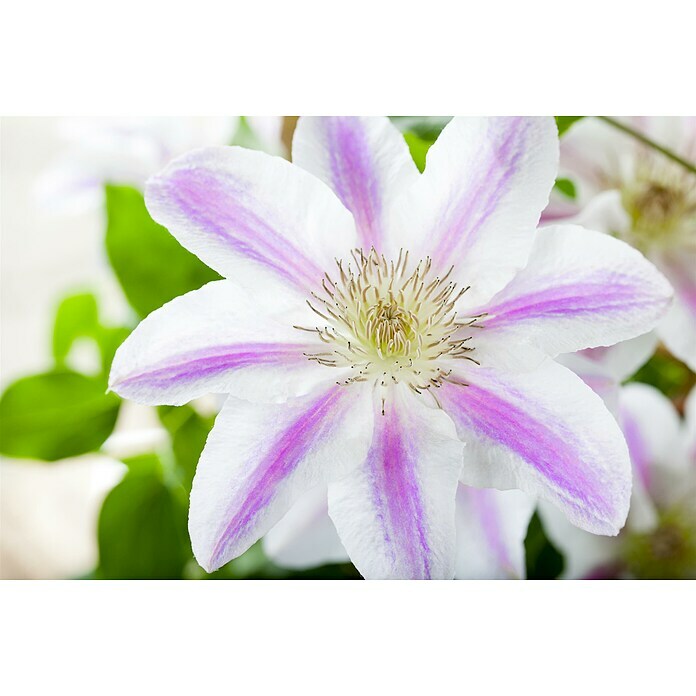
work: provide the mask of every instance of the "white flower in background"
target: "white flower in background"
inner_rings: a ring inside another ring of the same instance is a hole
[[[67,118],[60,125],[60,134],[65,142],[65,152],[51,167],[39,181],[37,193],[41,203],[50,209],[62,212],[74,212],[98,206],[102,201],[104,183],[125,184],[142,187],[149,176],[159,171],[172,159],[190,150],[201,146],[230,144],[240,130],[240,117],[134,117],[130,118]],[[283,154],[281,139],[282,117],[246,117],[242,128],[247,127],[246,139],[253,139],[258,147],[273,154]]]
[[[685,418],[682,422],[672,403],[656,389],[645,384],[631,383],[620,390],[618,418],[626,437],[633,466],[634,483],[631,506],[626,526],[616,538],[594,536],[572,526],[555,511],[547,506],[541,507],[547,534],[564,554],[566,562],[564,576],[571,578],[647,578],[696,579],[696,389],[692,391],[686,403]]]
[[[559,175],[575,182],[576,201],[562,200],[558,194],[543,216],[548,223],[570,218],[577,223],[612,234],[639,249],[663,271],[675,289],[675,301],[670,311],[658,328],[659,336],[674,355],[696,371],[696,175],[664,155],[600,120],[586,118],[573,125],[561,141],[561,159]],[[625,120],[627,124],[688,161],[696,163],[696,117],[642,117]]]
[[[209,572],[239,555],[276,525],[297,501],[317,487],[326,485],[329,515],[351,560],[365,577],[452,578],[457,566],[456,502],[459,485],[520,490],[555,503],[574,524],[597,534],[616,534],[624,523],[630,496],[630,461],[622,433],[600,398],[573,373],[547,357],[633,338],[650,330],[667,310],[672,292],[667,281],[638,252],[618,240],[571,225],[535,231],[556,176],[559,138],[552,118],[455,118],[429,151],[425,173],[418,172],[401,135],[387,118],[311,118],[299,120],[293,143],[293,162],[237,147],[204,148],[179,158],[147,183],[146,201],[153,218],[225,278],[172,301],[143,321],[115,355],[110,384],[120,395],[148,404],[181,404],[209,392],[229,394],[200,459],[191,495],[190,532],[196,560]]]

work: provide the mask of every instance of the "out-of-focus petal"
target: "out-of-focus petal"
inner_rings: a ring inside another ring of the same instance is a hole
[[[457,494],[456,520],[457,530],[457,560],[455,577],[462,579],[523,579],[526,575],[524,540],[535,505],[534,499],[519,491],[500,491],[493,489],[478,489],[460,485]]]
[[[263,540],[263,547],[266,554],[273,562],[283,567],[295,569],[306,569],[330,563],[349,562],[349,557],[328,514],[327,486],[319,485],[301,497],[282,519],[266,535]]]

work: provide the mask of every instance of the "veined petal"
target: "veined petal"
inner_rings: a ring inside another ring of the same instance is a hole
[[[530,340],[551,355],[570,352],[590,347],[609,345],[644,334],[653,328],[667,311],[672,295],[672,289],[663,275],[637,251],[626,244],[603,234],[572,226],[558,225],[539,230],[528,264],[501,293],[480,309],[488,314],[482,324],[492,340],[494,331],[501,342]]]
[[[383,246],[384,232],[384,217],[389,205],[398,194],[418,180],[419,174],[402,135],[387,117],[300,117],[293,139],[293,162],[316,176],[329,185],[354,216],[361,245],[366,252],[373,246],[381,253],[386,251]]]
[[[574,524],[593,533],[616,535],[626,520],[631,488],[631,468],[626,444],[617,423],[597,395],[569,370],[549,360],[536,370],[517,374],[499,372],[484,368],[472,368],[454,376],[467,387],[445,381],[437,393],[442,406],[454,421],[461,439],[467,444],[461,480],[468,485],[504,489],[516,488],[552,502],[559,507]]]
[[[349,557],[339,538],[333,523],[328,513],[327,486],[321,485],[316,487],[303,496],[298,501],[288,512],[266,535],[263,540],[264,553],[276,564],[283,567],[295,569],[306,569],[330,563],[349,562]]]
[[[467,118],[452,119],[428,153],[425,171],[415,184],[395,202],[389,228],[391,248],[407,247],[418,258],[432,257],[435,267],[446,271],[451,265],[455,267],[453,280],[472,287],[464,298],[474,304],[484,302],[503,287],[526,262],[540,216],[548,201],[555,179],[558,162],[558,140],[556,127],[552,118]]]
[[[179,242],[224,276],[239,282],[259,283],[259,276],[273,275],[283,280],[289,287],[301,290],[303,297],[307,289],[315,289],[326,269],[331,267],[335,256],[341,257],[357,244],[357,238],[352,217],[326,185],[302,169],[278,157],[238,147],[215,147],[195,150],[175,160],[159,174],[149,180],[146,189],[146,204],[153,218],[169,229]]]
[[[676,357],[686,363],[692,370],[696,372],[696,253],[683,249],[679,253],[663,254],[656,257],[656,261],[663,270],[675,289],[675,299],[672,307],[658,329],[659,334],[667,347]]]
[[[364,459],[369,445],[372,428],[372,415],[369,390],[334,386],[282,404],[254,404],[229,397],[219,415],[199,461],[191,493],[189,527],[194,554],[202,567],[211,572],[242,553],[275,525],[301,495],[334,476],[341,476]]]
[[[453,424],[441,410],[430,408],[401,385],[391,388],[381,416],[381,403],[375,405],[374,434],[365,462],[346,477],[329,484],[329,511],[341,539],[353,562],[365,578],[421,579],[453,578],[455,562],[455,499],[463,445],[457,438]]]
[[[462,579],[525,579],[526,573],[524,540],[535,505],[534,499],[519,491],[500,491],[493,489],[479,489],[460,485],[457,494],[456,518],[457,532],[457,560],[455,577]]]
[[[117,351],[111,369],[110,388],[125,398],[152,405],[163,404],[180,405],[206,393],[230,393],[253,400],[281,401],[289,397],[306,393],[319,383],[335,378],[334,373],[309,361],[304,353],[316,350],[318,342],[313,343],[307,338],[310,334],[293,328],[293,324],[302,324],[309,311],[283,294],[282,283],[271,278],[268,284],[259,286],[259,292],[251,293],[226,280],[215,281],[171,301],[144,319]]]

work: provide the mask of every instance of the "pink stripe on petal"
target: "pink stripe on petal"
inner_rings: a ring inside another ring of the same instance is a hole
[[[257,517],[273,500],[279,488],[296,470],[315,441],[324,437],[331,430],[327,425],[328,418],[333,422],[347,416],[349,400],[340,398],[349,390],[336,386],[319,395],[304,412],[280,432],[270,437],[266,451],[250,471],[244,486],[229,504],[225,523],[217,535],[217,541],[212,551],[209,565],[214,568],[224,563],[229,551],[254,525]]]
[[[495,496],[490,490],[469,488],[466,492],[478,518],[488,546],[493,552],[501,567],[514,573],[514,566],[504,539]]]
[[[324,273],[306,253],[288,240],[293,237],[300,238],[300,235],[281,235],[275,227],[282,221],[273,219],[272,213],[265,214],[262,203],[250,193],[248,183],[226,172],[212,173],[201,168],[182,168],[171,172],[167,179],[155,180],[150,185],[153,191],[157,188],[160,196],[165,195],[177,209],[179,214],[198,227],[202,232],[227,244],[236,254],[260,264],[301,289],[314,286]]]
[[[490,152],[481,153],[477,183],[466,191],[466,195],[461,200],[452,200],[433,230],[434,246],[432,256],[436,265],[446,267],[455,257],[461,257],[477,242],[480,232],[488,219],[494,212],[511,185],[525,152],[524,135],[529,126],[528,122],[521,118],[510,119],[506,129],[500,133],[499,138],[492,144]]]
[[[612,417],[604,409],[596,396],[578,392],[575,397],[592,403],[602,412],[585,415],[595,421],[600,414],[603,428],[606,422],[607,432],[598,432],[588,419],[587,433],[575,423],[565,422],[563,413],[551,410],[565,388],[585,388],[579,380],[560,366],[551,365],[552,370],[539,374],[538,381],[556,379],[560,383],[547,386],[540,383],[542,400],[534,392],[535,373],[507,376],[504,381],[488,370],[478,369],[466,378],[470,386],[464,387],[445,383],[438,393],[445,410],[458,426],[462,439],[472,445],[477,445],[488,451],[490,456],[499,451],[500,463],[490,462],[491,467],[501,467],[497,471],[483,472],[486,479],[479,484],[500,487],[496,476],[506,472],[505,484],[514,481],[514,486],[534,495],[540,493],[539,486],[544,489],[578,520],[590,519],[607,533],[615,533],[612,520],[617,517],[617,507],[627,501],[626,493],[630,486],[630,471],[625,480],[608,478],[604,457],[618,457],[622,451],[600,451],[602,446],[620,447],[621,435]],[[531,393],[526,394],[516,388],[515,382],[527,385]],[[566,398],[573,399],[574,395],[569,393]],[[561,381],[569,380],[565,387]]]
[[[353,213],[360,239],[364,249],[380,248],[381,232],[378,228],[382,212],[382,193],[373,151],[370,149],[362,123],[357,119],[346,117],[324,118],[332,188],[346,207]]]
[[[610,282],[605,278],[589,279],[568,285],[549,283],[549,287],[537,291],[515,296],[496,305],[488,306],[486,310],[490,317],[485,319],[485,326],[490,327],[516,322],[521,319],[532,319],[548,317],[575,317],[600,313],[604,317],[612,311],[624,313],[632,308],[640,308],[656,299],[650,295],[645,296],[639,293],[635,279],[629,277],[622,279],[614,277]]]
[[[418,476],[416,472],[417,454],[411,440],[407,425],[402,422],[398,410],[389,400],[385,406],[385,414],[376,421],[375,434],[366,465],[373,493],[373,502],[380,533],[391,562],[396,565],[398,559],[407,564],[413,577],[431,578],[430,557],[431,553],[425,529],[423,504]]]
[[[217,346],[179,354],[165,362],[153,365],[142,371],[128,375],[111,386],[117,391],[144,387],[156,389],[169,387],[181,383],[198,381],[226,371],[261,364],[278,364],[306,359],[301,353],[307,349],[306,344],[243,343],[223,346]]]

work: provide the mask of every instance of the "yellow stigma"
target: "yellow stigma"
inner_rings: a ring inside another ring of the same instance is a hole
[[[477,362],[470,354],[474,349],[470,342],[478,317],[470,317],[463,321],[457,321],[455,303],[469,288],[457,289],[457,284],[449,280],[453,267],[441,277],[433,274],[429,257],[411,266],[408,252],[400,251],[398,259],[389,261],[373,249],[367,254],[358,249],[351,252],[351,261],[336,260],[337,272],[333,278],[327,272],[322,282],[322,292],[313,294],[308,306],[324,321],[323,326],[295,328],[315,332],[326,346],[325,350],[307,355],[309,359],[328,367],[349,367],[355,373],[338,384],[349,384],[371,380],[383,387],[403,381],[416,393],[439,385],[452,373],[450,359],[464,359]]]

